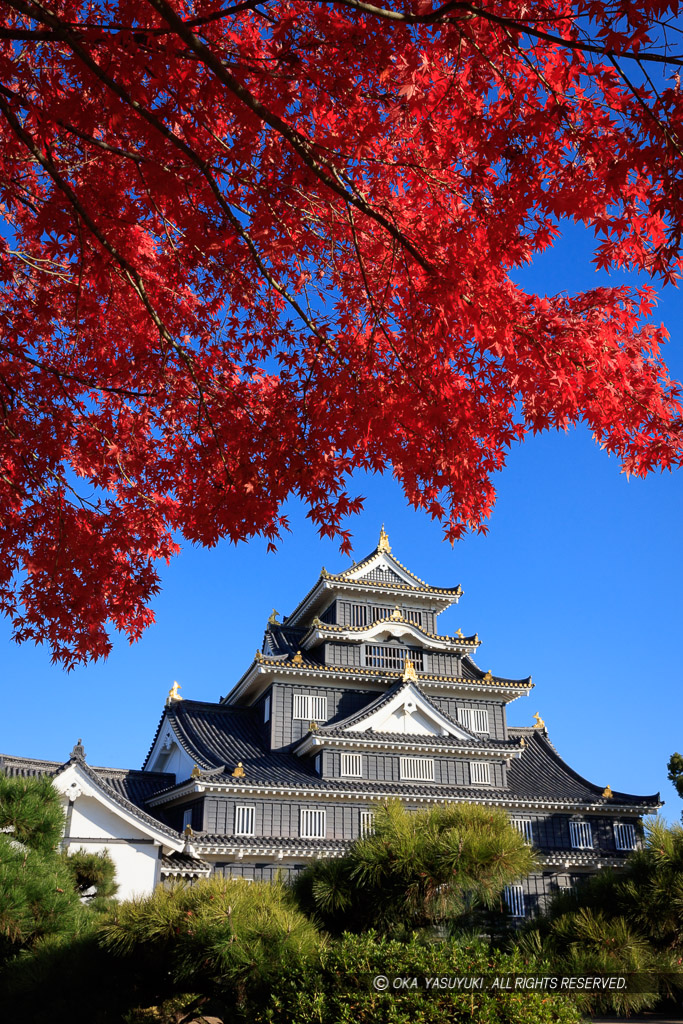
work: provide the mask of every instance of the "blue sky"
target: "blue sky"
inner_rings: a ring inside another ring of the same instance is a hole
[[[534,676],[535,690],[509,706],[509,722],[529,725],[536,710],[545,718],[551,740],[571,766],[594,782],[635,793],[662,792],[668,819],[678,820],[682,806],[666,776],[666,761],[673,750],[683,750],[680,686],[683,678],[680,526],[683,521],[683,478],[681,472],[628,481],[615,461],[597,448],[584,427],[570,432],[533,437],[510,453],[506,469],[497,477],[498,499],[487,536],[468,536],[452,548],[442,541],[439,524],[408,508],[399,487],[388,477],[357,476],[356,492],[367,496],[364,514],[350,521],[357,560],[375,547],[380,526],[384,521],[396,556],[420,577],[438,586],[463,585],[464,597],[440,618],[440,632],[478,632],[483,643],[477,659],[482,668],[510,677]],[[50,665],[48,650],[12,644],[8,624],[0,622],[3,693],[0,746],[2,752],[62,761],[82,736],[90,764],[140,767],[154,734],[168,689],[176,679],[185,697],[212,701],[227,693],[251,661],[272,608],[287,615],[315,580],[322,566],[337,572],[348,564],[335,542],[320,539],[298,504],[288,506],[293,528],[273,555],[262,541],[206,551],[188,546],[163,573],[163,591],[154,604],[157,622],[135,646],[118,639],[109,660],[67,673]],[[590,264],[590,237],[573,227],[557,246],[518,276],[521,283],[540,292],[576,291],[624,279],[595,272]],[[672,333],[666,356],[674,376],[683,377],[683,301],[679,292],[669,288],[656,313]]]

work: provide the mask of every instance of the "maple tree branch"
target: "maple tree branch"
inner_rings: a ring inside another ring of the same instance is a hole
[[[342,198],[373,219],[388,231],[426,272],[431,272],[435,269],[395,225],[366,201],[355,188],[351,193],[343,184],[339,171],[328,160],[315,154],[313,145],[297,130],[267,108],[241,83],[230,73],[221,59],[194,33],[185,24],[166,0],[146,0],[159,13],[184,41],[200,58],[202,63],[213,71],[217,78],[255,114],[287,140],[305,164],[325,185]]]

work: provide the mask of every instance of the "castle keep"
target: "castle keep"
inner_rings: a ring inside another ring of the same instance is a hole
[[[148,890],[163,877],[198,877],[213,873],[265,880],[299,870],[314,857],[338,856],[372,825],[374,811],[384,800],[397,797],[411,809],[446,800],[504,807],[514,826],[540,851],[540,871],[506,890],[507,906],[516,918],[532,914],[546,896],[604,865],[618,866],[639,841],[639,819],[660,807],[659,795],[635,796],[590,783],[573,771],[556,752],[538,715],[534,726],[514,727],[507,725],[507,705],[532,689],[531,679],[509,679],[477,667],[478,636],[442,635],[438,616],[460,599],[462,589],[430,587],[398,561],[383,529],[377,547],[367,558],[336,575],[323,570],[314,585],[282,623],[274,612],[255,658],[229,694],[215,704],[182,699],[174,685],[141,772],[91,768],[77,749],[64,765],[4,757],[5,770],[11,774],[52,774],[70,809],[64,844],[88,848],[89,840],[107,843],[105,832],[127,832],[139,858],[137,880],[122,892]],[[87,821],[98,822],[102,836],[89,835]],[[110,850],[114,855],[122,837],[112,834]],[[100,822],[102,805],[110,811],[106,826]]]

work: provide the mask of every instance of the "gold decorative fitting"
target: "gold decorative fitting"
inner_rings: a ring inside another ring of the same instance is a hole
[[[263,655],[261,651],[257,649],[256,653],[255,654],[255,661],[259,663],[263,661]]]
[[[174,681],[173,685],[169,691],[168,694],[166,703],[169,704],[178,701],[182,701],[183,699],[178,692],[182,687],[177,681]]]
[[[378,552],[387,553],[387,554],[391,553],[391,548],[388,536],[384,528],[384,524],[383,523],[380,532],[379,541],[377,547]]]
[[[278,616],[279,614],[274,607],[268,621],[269,624],[278,624]]]
[[[310,722],[309,723],[309,731],[318,731],[319,727],[317,723],[318,722],[312,721]]]
[[[602,797],[606,799],[610,799],[613,797],[613,793],[610,786],[608,784],[605,789],[604,789],[602,793]]]
[[[232,777],[241,778],[245,776],[245,771],[242,762],[238,762],[236,767],[232,773]]]
[[[397,621],[402,620],[403,616],[398,605],[396,605],[390,617],[392,621]]]
[[[188,838],[192,837],[194,834],[193,830],[190,824],[188,823],[185,827],[184,832],[183,830],[183,835]]]
[[[292,664],[297,666],[303,664],[303,658],[299,649],[296,653],[292,659]]]
[[[460,638],[464,638],[464,635],[461,628],[458,628],[457,632],[456,630],[456,635],[460,637]]]
[[[482,681],[489,683],[493,681],[493,677],[491,672],[489,669],[484,676]]]
[[[523,748],[526,746],[526,742],[524,738],[525,737],[520,737],[519,744],[519,746]]]
[[[318,616],[317,616],[313,619],[312,623],[313,627],[318,628],[322,626],[323,624]]]
[[[536,720],[536,724],[534,726],[535,729],[545,729],[545,723],[538,712],[532,717]]]
[[[416,682],[418,681],[414,665],[411,659],[407,658],[405,662],[405,667],[402,679],[403,682],[413,681]]]
[[[190,776],[193,780],[199,778],[201,773],[198,765],[195,763]]]

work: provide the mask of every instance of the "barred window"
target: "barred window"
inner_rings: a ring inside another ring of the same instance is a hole
[[[312,721],[324,721],[327,717],[327,698],[324,696],[314,696],[306,694],[295,693],[293,701],[293,718],[298,719]]]
[[[253,836],[255,833],[255,808],[252,806],[241,806],[239,805],[235,807],[235,815],[234,834],[244,836]]]
[[[490,765],[488,762],[478,761],[470,762],[470,780],[472,784],[490,784]]]
[[[374,812],[367,810],[360,810],[360,836],[363,837],[372,834],[374,827]]]
[[[326,834],[326,810],[320,810],[306,809],[302,808],[300,811],[300,825],[299,834],[301,838],[325,838]]]
[[[525,917],[524,893],[522,885],[505,885],[504,896],[509,913],[514,917]]]
[[[362,777],[362,755],[358,753],[341,753],[341,776]]]
[[[489,734],[489,716],[487,710],[468,708],[458,708],[458,721],[466,728],[472,732],[483,734]]]
[[[575,849],[589,849],[593,847],[592,829],[590,822],[574,821],[570,821],[569,824],[571,846]]]
[[[406,656],[411,660],[416,670],[423,671],[423,652],[404,648],[384,645],[368,645],[365,650],[366,667],[393,670],[402,670],[405,666]]]
[[[616,850],[627,851],[636,849],[636,834],[635,825],[631,824],[614,823],[614,831]]]
[[[531,845],[533,842],[533,828],[531,819],[513,818],[511,821],[512,826],[523,835],[525,842]]]
[[[427,781],[434,781],[434,760],[430,758],[412,757],[400,757],[400,776],[401,780]]]
[[[413,623],[421,627],[423,622],[421,610],[411,609],[404,609],[402,613],[405,620]]]

